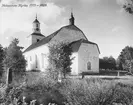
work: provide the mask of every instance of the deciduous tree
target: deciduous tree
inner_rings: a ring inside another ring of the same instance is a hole
[[[133,71],[133,47],[127,46],[121,51],[121,52],[118,58],[120,62],[122,65],[123,69],[128,71],[131,72]]]
[[[116,60],[111,56],[109,57],[104,57],[99,60],[100,64],[100,69],[106,69],[104,70],[108,69],[112,70],[116,69]]]
[[[72,63],[71,60],[72,62],[72,58],[70,58],[71,54],[72,54],[72,50],[69,44],[63,43],[58,44],[56,45],[57,44],[51,45],[49,47],[49,51],[50,51],[49,55],[48,59],[49,57],[49,68],[50,66],[49,70],[51,70],[51,76],[52,74],[54,78],[57,78],[60,73],[64,76],[65,79],[66,75],[67,74],[71,72],[71,67],[70,67]]]
[[[125,4],[124,2],[123,7],[128,13],[133,14],[133,0],[125,0]]]
[[[16,72],[19,72],[17,73],[25,71],[26,65],[26,61],[23,55],[21,50],[22,50],[23,47],[18,46],[19,40],[15,38],[15,39],[12,40],[10,44],[5,50],[4,64],[6,68],[9,68]]]

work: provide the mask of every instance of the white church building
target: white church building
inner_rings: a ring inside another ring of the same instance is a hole
[[[23,53],[27,61],[27,70],[40,70],[45,72],[45,71],[48,66],[48,59],[49,49],[48,45],[52,43],[58,44],[59,43],[64,42],[70,43],[73,52],[72,53],[72,57],[74,57],[71,67],[71,74],[76,75],[77,75],[83,72],[91,72],[98,73],[99,71],[99,56],[100,52],[97,44],[93,42],[91,42],[87,39],[82,30],[79,29],[75,24],[75,19],[72,13],[71,12],[71,16],[69,20],[69,25],[64,26],[62,27],[58,30],[51,34],[47,36],[45,36],[41,34],[40,23],[36,17],[35,21],[33,23],[33,33],[28,37],[30,40],[31,44]]]

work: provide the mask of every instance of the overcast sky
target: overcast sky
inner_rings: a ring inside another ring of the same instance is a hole
[[[32,32],[32,22],[34,21],[36,13],[38,14],[38,20],[40,21],[41,25],[41,32],[46,36],[47,36],[55,31],[65,25],[68,25],[69,21],[68,20],[70,17],[71,8],[73,8],[73,12],[75,19],[75,23],[84,33],[87,36],[88,40],[97,43],[101,52],[100,57],[107,56],[111,56],[111,55],[116,58],[117,58],[123,48],[128,45],[133,47],[133,15],[131,15],[127,13],[122,9],[122,5],[124,2],[124,0],[1,0],[0,7],[0,43],[3,47],[7,46],[12,38],[18,38],[20,41],[20,45],[26,48],[29,44],[27,38]],[[2,7],[3,4],[9,4],[7,5],[16,4],[41,4],[39,3],[47,4],[47,6],[43,7],[21,7],[23,8],[17,7]]]

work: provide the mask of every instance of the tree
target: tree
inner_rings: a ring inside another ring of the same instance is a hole
[[[26,61],[23,55],[21,50],[23,47],[18,46],[19,40],[15,38],[15,39],[12,40],[10,44],[6,49],[5,47],[5,52],[4,63],[6,68],[13,69],[11,70],[15,72],[18,73],[22,72],[26,70]]]
[[[120,63],[122,64],[123,69],[128,71],[131,72],[133,71],[133,47],[126,46],[121,52],[118,58]]]
[[[125,2],[123,6],[123,7],[128,13],[133,14],[133,0],[125,0]]]
[[[65,79],[66,75],[67,74],[71,72],[71,67],[70,67],[72,63],[71,60],[72,62],[72,58],[70,58],[71,54],[72,54],[72,50],[69,44],[63,43],[58,44],[56,45],[57,44],[51,45],[49,46],[49,50],[50,52],[48,57],[49,59],[49,69],[51,74],[54,79],[57,79],[59,74],[63,75]]]
[[[115,57],[114,59],[111,55],[108,59],[109,67],[109,69],[113,69],[112,70],[116,69],[116,62]]]
[[[121,61],[117,58],[116,63],[116,69],[119,70],[123,70],[122,63],[123,62],[119,62]]]
[[[3,69],[3,65],[4,53],[3,47],[0,45],[0,76],[2,73]]]
[[[109,57],[103,57],[103,58],[99,60],[100,64],[100,69],[106,69],[104,70],[108,69],[112,70],[116,69],[116,60],[111,56]]]

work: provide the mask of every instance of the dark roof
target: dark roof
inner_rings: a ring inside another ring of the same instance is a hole
[[[59,31],[64,28],[68,28],[67,29],[79,31],[82,32],[85,37],[86,39],[87,41],[87,39],[83,32],[81,31],[83,30],[80,30],[77,26],[73,25],[68,25],[63,27],[62,27],[58,30],[50,35],[44,38],[38,42],[31,45],[22,53],[24,53],[38,47],[47,43],[55,36],[56,36]]]
[[[87,40],[81,39],[76,41],[75,41],[71,43],[70,44],[71,48],[72,47],[73,52],[77,52],[78,51],[81,44],[82,43],[86,43],[96,45],[98,49],[99,55],[100,53],[100,51],[98,45],[95,43]]]
[[[33,44],[28,47],[23,53],[24,53],[38,47],[47,43],[60,31],[58,29],[57,31],[46,37],[41,40],[40,41]]]
[[[35,23],[41,23],[36,19],[32,22]]]
[[[39,33],[33,33],[30,35],[33,35],[44,36],[43,34]]]

